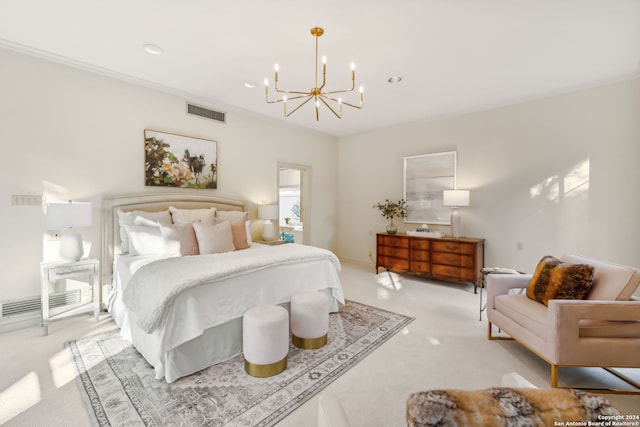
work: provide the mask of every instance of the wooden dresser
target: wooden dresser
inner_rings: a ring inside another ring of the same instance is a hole
[[[376,266],[376,274],[380,267],[400,273],[408,272],[440,279],[445,279],[463,282],[470,282],[474,284],[474,293],[481,283],[482,277],[481,270],[484,266],[484,239],[472,238],[437,238],[410,236],[401,233],[393,235],[378,232],[377,237]]]

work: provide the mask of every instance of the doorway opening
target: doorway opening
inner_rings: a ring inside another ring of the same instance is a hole
[[[308,200],[308,187],[310,170],[309,166],[300,165],[278,162],[279,214],[279,224],[280,238],[288,242],[293,242],[303,244],[308,241],[308,214],[306,209],[306,205]]]

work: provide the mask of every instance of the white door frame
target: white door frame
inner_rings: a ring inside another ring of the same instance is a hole
[[[309,230],[310,230],[310,182],[311,166],[281,161],[277,161],[277,202],[280,207],[280,169],[294,169],[300,171],[300,199],[301,219],[303,223],[303,244],[309,244],[310,238]]]

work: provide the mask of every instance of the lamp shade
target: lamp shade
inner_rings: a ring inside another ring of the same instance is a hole
[[[445,190],[443,193],[443,205],[446,206],[460,207],[463,206],[469,206],[469,201],[470,199],[468,190]]]
[[[268,204],[264,205],[258,205],[258,218],[264,220],[268,220],[278,218],[278,205],[274,204]]]
[[[47,213],[46,217],[47,227],[48,230],[53,230],[72,227],[84,227],[91,226],[92,222],[92,207],[91,203],[85,202],[73,202],[69,202],[53,203],[47,204]]]

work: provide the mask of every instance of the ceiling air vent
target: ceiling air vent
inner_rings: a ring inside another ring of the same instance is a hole
[[[213,110],[198,106],[193,104],[187,103],[187,114],[198,116],[212,120],[222,123],[225,123],[225,117],[226,113]]]

